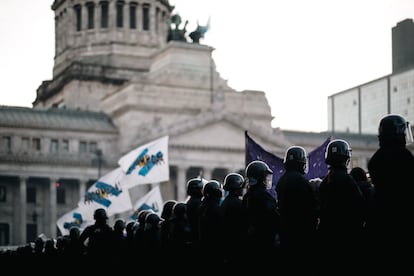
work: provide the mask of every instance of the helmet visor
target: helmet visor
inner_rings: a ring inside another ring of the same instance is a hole
[[[407,125],[406,126],[405,135],[406,145],[409,145],[413,143],[414,141],[413,142],[413,137],[411,127],[409,122],[406,122]]]

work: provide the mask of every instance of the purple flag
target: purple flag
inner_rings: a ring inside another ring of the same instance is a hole
[[[328,172],[328,167],[326,163],[325,162],[325,154],[326,148],[330,141],[331,141],[331,137],[328,137],[324,142],[323,144],[309,153],[308,154],[308,172],[306,176],[307,179],[320,178],[322,179]]]
[[[268,192],[276,199],[276,193],[275,188],[278,181],[285,171],[283,163],[283,159],[278,157],[271,153],[265,150],[250,137],[245,130],[245,139],[246,143],[245,148],[245,161],[246,167],[251,162],[256,160],[260,160],[266,163],[270,168],[273,172],[272,187]]]

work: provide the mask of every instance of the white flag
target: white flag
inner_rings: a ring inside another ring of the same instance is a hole
[[[168,144],[168,136],[163,137],[141,146],[131,151],[119,159],[118,163],[126,175],[122,180],[121,184],[123,187],[130,188],[142,184],[146,184],[157,183],[169,180]]]
[[[87,219],[93,219],[93,214],[96,209],[103,208],[106,210],[108,216],[121,213],[132,209],[132,204],[128,189],[120,185],[121,181],[125,175],[121,168],[120,167],[110,172],[102,177],[90,187],[83,197],[80,200],[78,204],[79,209],[85,217]]]
[[[89,221],[85,220],[84,216],[79,209],[80,208],[76,208],[60,217],[57,221],[56,224],[62,235],[69,235],[69,232],[72,227],[77,227],[82,231],[86,226],[94,223],[93,221]]]
[[[146,194],[137,201],[134,205],[134,211],[132,215],[131,214],[131,219],[136,220],[137,218],[138,213],[143,210],[151,210],[158,214],[160,217],[163,205],[163,201],[160,190],[159,185],[157,185],[157,186],[153,188]]]

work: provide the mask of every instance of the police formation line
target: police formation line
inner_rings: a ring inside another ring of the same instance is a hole
[[[329,173],[322,179],[306,180],[307,155],[304,147],[292,146],[287,149],[284,158],[285,171],[276,185],[276,199],[267,191],[272,185],[272,171],[265,162],[258,160],[248,163],[244,176],[238,173],[229,173],[222,182],[197,178],[187,181],[187,199],[184,203],[173,200],[165,201],[160,216],[148,210],[139,212],[137,220],[126,222],[122,219],[116,220],[113,226],[108,225],[105,209],[96,209],[94,215],[95,223],[82,230],[72,228],[68,236],[58,237],[57,241],[36,239],[34,247],[24,246],[13,251],[2,252],[2,256],[42,256],[86,259],[90,257],[100,257],[115,263],[131,262],[137,258],[149,262],[163,260],[173,264],[185,261],[200,264],[214,253],[213,264],[245,265],[247,259],[250,264],[278,261],[282,262],[324,259],[334,260],[352,256],[358,259],[369,257],[379,260],[413,249],[413,182],[414,156],[406,147],[413,139],[409,123],[401,115],[387,115],[379,123],[379,147],[368,163],[369,178],[363,169],[358,167],[348,171],[351,155],[351,148],[347,141],[340,139],[333,139],[326,148],[325,161],[329,167]]]

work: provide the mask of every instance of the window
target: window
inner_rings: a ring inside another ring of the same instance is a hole
[[[37,224],[35,223],[29,223],[31,224],[26,224],[26,240],[27,242],[34,241],[37,237]]]
[[[4,246],[9,245],[10,239],[9,241],[10,232],[10,228],[9,224],[5,223],[0,223],[0,246]]]
[[[79,144],[79,153],[86,153],[87,151],[87,142],[83,141],[80,141]]]
[[[116,7],[116,17],[117,27],[123,27],[123,12],[124,2],[122,1],[118,1]]]
[[[32,138],[32,150],[35,151],[40,151],[41,149],[41,147],[40,138]]]
[[[62,143],[62,151],[65,152],[69,152],[69,141],[67,140],[63,140]]]
[[[56,139],[52,139],[51,141],[50,148],[50,152],[53,153],[58,153],[58,145],[59,147],[58,140]]]
[[[223,182],[225,177],[228,173],[228,170],[224,168],[215,168],[212,172],[211,180],[212,179],[216,179],[220,181],[221,183]]]
[[[95,142],[90,142],[89,145],[89,152],[92,153],[96,153],[97,149],[97,143]]]
[[[11,152],[11,137],[9,136],[3,136],[2,139],[2,151],[5,152]]]
[[[407,104],[410,104],[411,101],[410,98],[407,98]]]
[[[36,188],[34,187],[27,187],[27,198],[26,202],[29,203],[36,203]]]
[[[0,185],[0,202],[6,202],[7,198],[6,195],[7,197],[7,191],[6,186],[2,185],[1,187]]]
[[[92,2],[88,2],[87,4],[86,2],[88,17],[88,29],[93,29],[94,27],[94,3]]]
[[[131,29],[135,29],[137,28],[136,19],[136,10],[137,4],[132,2],[131,4],[130,2],[129,12],[130,10],[130,27]]]
[[[108,26],[108,3],[107,1],[103,1],[100,3],[101,7],[101,28],[107,28]]]
[[[144,3],[142,12],[143,16],[143,30],[148,30],[150,29],[149,22],[149,10],[150,6],[147,4],[145,4]]]
[[[74,8],[76,20],[76,31],[80,31],[81,30],[82,22],[82,9],[81,5],[75,5]]]
[[[66,199],[65,188],[60,185],[56,187],[56,200],[57,204],[64,204],[66,203]]]

